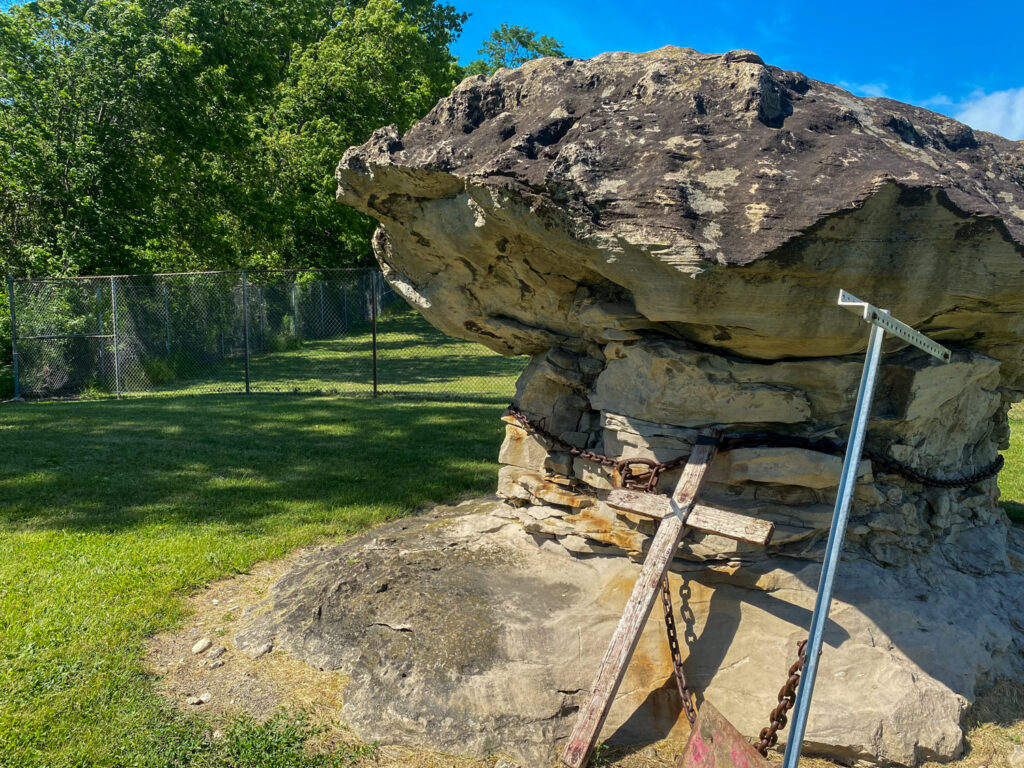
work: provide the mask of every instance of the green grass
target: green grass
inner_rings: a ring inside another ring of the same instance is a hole
[[[420,505],[493,490],[496,480],[495,456],[501,435],[500,406],[485,402],[445,403],[298,397],[166,396],[121,401],[50,402],[0,406],[0,747],[2,768],[83,768],[93,766],[296,768],[345,765],[361,753],[357,746],[326,755],[309,753],[303,746],[314,731],[299,715],[282,716],[263,724],[238,719],[217,742],[201,715],[176,713],[157,694],[141,662],[146,638],[181,624],[186,610],[184,597],[212,581],[316,540],[347,536],[382,521],[408,514]],[[1013,410],[1013,437],[1002,479],[1004,504],[1012,511],[1024,509],[1024,410]]]
[[[148,398],[125,401],[58,402],[0,406],[0,724],[0,764],[6,768],[93,766],[296,766],[308,763],[282,758],[308,735],[294,720],[282,720],[267,729],[239,726],[223,744],[210,740],[199,717],[175,714],[156,694],[140,660],[146,638],[183,620],[186,596],[209,582],[318,539],[345,536],[410,512],[420,505],[493,490],[496,480],[495,456],[501,433],[500,405],[481,403],[443,404],[325,398],[211,396]]]
[[[999,479],[1002,506],[1012,520],[1024,523],[1024,402],[1012,407],[1009,414],[1011,434],[1010,447],[1003,453],[1006,463]]]

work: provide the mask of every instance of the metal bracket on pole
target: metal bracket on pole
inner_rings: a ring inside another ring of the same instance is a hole
[[[869,416],[881,355],[883,337],[887,331],[944,362],[950,362],[951,351],[892,317],[888,311],[877,308],[841,290],[838,302],[840,306],[860,314],[872,326],[846,453],[813,613],[806,654],[806,664],[802,674],[791,720],[791,730],[787,742],[783,768],[796,768],[800,757],[827,619],[834,589],[835,576],[841,553]]]
[[[863,319],[881,328],[885,331],[906,341],[944,362],[949,362],[951,358],[950,350],[935,342],[906,324],[892,317],[887,310],[880,309],[868,303],[861,300],[844,290],[840,290],[838,304],[842,307],[862,315]]]

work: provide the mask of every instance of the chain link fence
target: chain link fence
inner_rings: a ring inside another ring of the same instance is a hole
[[[434,329],[389,288],[378,269],[193,273],[36,280],[8,280],[16,396],[38,398],[141,395],[158,392],[184,394],[277,392],[368,396],[403,395],[424,398],[459,398],[509,401],[526,359],[502,357],[477,344],[453,339]]]

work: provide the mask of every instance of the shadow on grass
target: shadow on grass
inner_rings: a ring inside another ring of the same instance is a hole
[[[211,398],[169,397],[121,401],[28,404],[4,407],[4,461],[0,470],[0,524],[20,527],[115,531],[126,526],[165,523],[242,527],[259,533],[269,519],[288,520],[297,523],[328,521],[354,531],[371,522],[366,516],[385,519],[468,492],[492,492],[496,479],[495,457],[502,430],[500,405],[415,403],[324,398]]]
[[[1013,501],[1004,501],[1000,503],[1010,520],[1017,524],[1024,524],[1024,504]]]

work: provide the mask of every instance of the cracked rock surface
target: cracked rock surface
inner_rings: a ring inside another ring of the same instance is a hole
[[[712,424],[732,434],[756,431],[845,441],[867,336],[864,322],[835,306],[839,287],[883,307],[953,349],[953,364],[943,365],[891,339],[868,436],[869,449],[940,479],[969,475],[989,466],[1008,443],[1007,411],[1024,387],[1024,144],[977,131],[940,115],[884,99],[860,99],[835,86],[766,65],[752,52],[710,55],[668,47],[646,54],[605,54],[590,60],[540,60],[484,78],[469,78],[402,137],[389,128],[345,154],[338,168],[338,199],[379,219],[375,251],[391,283],[432,322],[447,333],[534,358],[519,381],[515,403],[539,425],[576,447],[616,458],[671,459],[688,454],[695,429]],[[994,478],[963,489],[929,489],[870,467],[860,485],[850,544],[882,564],[901,566],[939,547],[957,567],[983,573],[1006,568],[1004,519]],[[772,454],[773,472],[750,475],[740,460],[710,491],[717,505],[738,511],[752,507],[781,526],[773,552],[817,559],[837,479],[829,461],[794,448]],[[520,503],[595,508],[612,481],[610,472],[510,424],[502,452],[501,495]],[[632,525],[607,512],[609,535],[592,526],[581,532],[586,540],[638,552]],[[703,540],[685,554],[700,559],[747,556],[726,541]],[[660,482],[666,492],[676,479],[669,473]]]

